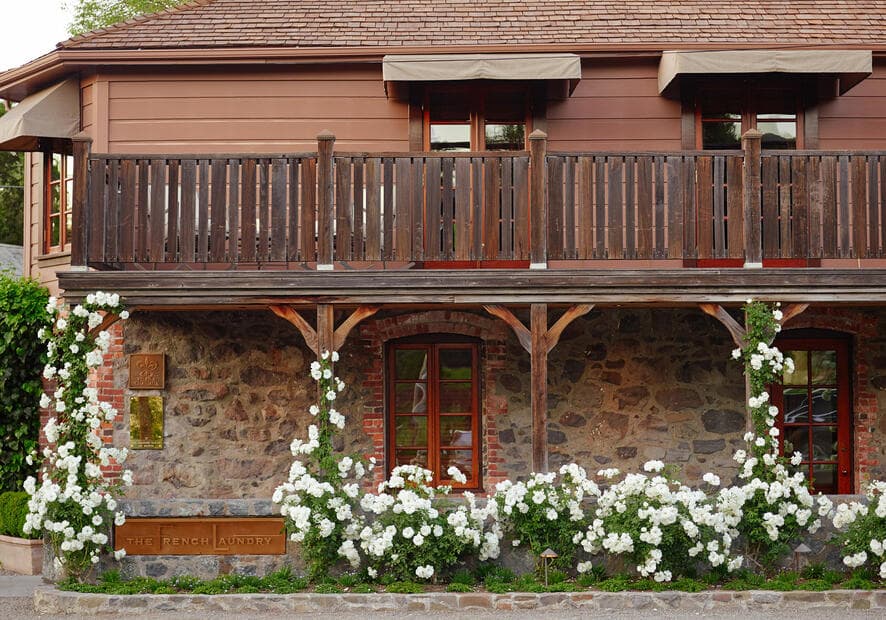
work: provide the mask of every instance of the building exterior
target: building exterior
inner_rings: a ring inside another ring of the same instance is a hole
[[[0,127],[1,147],[28,151],[24,269],[73,301],[96,289],[119,292],[134,313],[124,327],[116,325],[113,356],[98,378],[100,389],[123,413],[107,437],[125,445],[130,439],[132,397],[161,396],[164,410],[163,448],[134,451],[128,464],[136,476],[126,504],[132,516],[264,516],[272,513],[269,497],[290,468],[289,441],[309,424],[309,363],[322,350],[340,350],[337,372],[347,381],[348,446],[385,464],[422,463],[442,476],[452,463],[469,473],[468,488],[490,491],[499,480],[574,461],[587,468],[634,467],[653,457],[678,464],[689,481],[710,470],[729,477],[746,425],[741,366],[729,360],[740,325],[731,316],[747,297],[783,302],[792,316],[780,341],[800,370],[778,394],[787,450],[801,450],[816,489],[851,494],[886,468],[886,2],[752,2],[734,6],[692,1],[606,2],[324,2],[200,0],[65,42],[48,55],[0,75],[0,96],[20,100],[18,128]],[[166,373],[159,389],[132,388],[131,355],[162,354]],[[163,575],[171,563],[144,561],[138,570]]]

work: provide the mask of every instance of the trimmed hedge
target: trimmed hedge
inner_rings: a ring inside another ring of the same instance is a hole
[[[39,534],[26,535],[23,531],[23,527],[28,511],[28,503],[29,497],[27,493],[23,492],[8,492],[0,494],[0,535],[13,536],[13,537],[35,539],[40,537]]]

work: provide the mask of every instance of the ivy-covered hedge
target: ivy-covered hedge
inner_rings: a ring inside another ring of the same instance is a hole
[[[28,504],[29,496],[25,491],[15,492],[8,492],[0,494],[0,535],[11,536],[21,538],[39,538],[39,534],[24,534],[23,528],[28,512]]]
[[[0,491],[20,490],[25,479],[36,472],[36,465],[28,465],[25,457],[36,448],[39,430],[39,402],[42,391],[41,373],[45,362],[45,346],[38,337],[38,331],[48,326],[49,320],[46,308],[49,296],[47,290],[34,280],[14,277],[0,271]]]

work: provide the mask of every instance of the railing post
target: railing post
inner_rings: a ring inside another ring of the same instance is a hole
[[[335,137],[330,131],[325,130],[317,136],[318,144],[318,161],[317,166],[318,188],[318,255],[317,270],[333,270],[334,230],[334,196],[333,173],[333,153]]]
[[[547,239],[546,224],[547,220],[545,198],[546,200],[546,146],[547,134],[537,129],[529,135],[530,149],[530,166],[531,170],[529,215],[530,237],[530,269],[547,269],[547,252],[546,243]]]
[[[751,128],[742,137],[742,147],[744,155],[743,168],[743,207],[745,250],[745,268],[762,268],[762,217],[761,194],[761,144],[762,132]]]
[[[71,210],[72,216],[71,263],[73,268],[85,268],[87,264],[86,252],[90,210],[87,201],[89,194],[88,182],[89,176],[88,166],[92,143],[92,138],[85,134],[79,134],[72,138],[74,163],[73,178],[73,190]]]

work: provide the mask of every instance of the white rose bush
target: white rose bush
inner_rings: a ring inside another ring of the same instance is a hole
[[[833,513],[833,525],[840,533],[837,537],[837,542],[840,546],[844,564],[851,569],[863,567],[869,568],[882,579],[886,579],[886,481],[873,481],[867,486],[866,493],[867,503],[854,502],[840,504]]]
[[[112,552],[110,529],[112,524],[121,525],[125,519],[117,504],[122,488],[131,483],[131,472],[125,470],[119,478],[105,477],[102,468],[114,464],[122,466],[128,451],[106,445],[100,435],[102,424],[112,423],[118,413],[111,405],[100,400],[97,389],[89,386],[90,373],[101,365],[110,344],[110,335],[103,327],[107,316],[115,315],[121,319],[129,318],[117,294],[98,292],[87,296],[83,304],[68,309],[55,298],[50,298],[47,309],[52,321],[51,329],[43,329],[39,335],[46,343],[48,360],[43,373],[46,379],[55,382],[55,389],[41,398],[41,407],[50,411],[50,417],[43,429],[48,445],[42,452],[41,482],[30,476],[23,485],[30,496],[24,532],[44,532],[52,546],[56,560],[68,577],[83,579],[99,561],[102,554]],[[124,555],[122,550],[114,554],[118,559]]]

